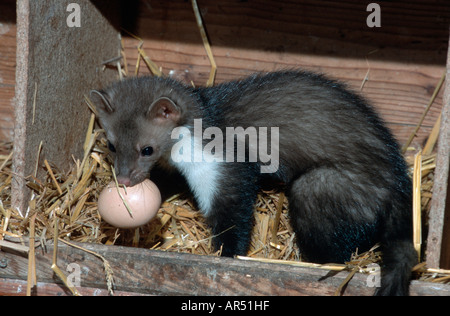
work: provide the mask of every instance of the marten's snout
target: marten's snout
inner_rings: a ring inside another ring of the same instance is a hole
[[[128,187],[131,186],[131,182],[130,178],[126,177],[118,176],[117,179],[118,183],[124,185]]]

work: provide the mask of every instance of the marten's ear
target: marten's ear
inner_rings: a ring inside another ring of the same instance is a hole
[[[91,90],[90,93],[90,98],[92,102],[95,106],[95,110],[99,113],[112,113],[115,111],[112,105],[111,104],[110,98],[106,92],[97,90]]]
[[[147,118],[151,119],[160,124],[164,124],[172,122],[178,122],[181,116],[181,110],[177,104],[169,98],[165,97],[161,97],[153,102],[150,106],[147,112]]]

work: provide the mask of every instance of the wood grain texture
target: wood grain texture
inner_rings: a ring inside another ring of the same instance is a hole
[[[193,255],[114,246],[83,244],[85,248],[96,252],[106,258],[112,267],[117,291],[122,292],[161,295],[315,295],[332,295],[345,278],[349,272],[330,273],[324,270],[257,262],[244,261],[236,259]],[[81,287],[102,289],[106,287],[102,260],[81,250],[60,243],[58,247],[58,265],[63,272],[70,263],[79,263],[81,270]],[[0,259],[3,264],[0,270],[0,279],[26,280],[28,260],[21,256],[0,251]],[[49,284],[60,283],[51,270],[52,252],[52,245],[49,244],[45,253],[38,249],[36,259],[37,281]],[[412,295],[450,295],[450,286],[446,285],[421,282],[413,282],[411,289]],[[356,274],[345,290],[344,295],[373,295],[374,288],[366,287],[367,275]],[[1,291],[8,291],[8,287],[0,286]],[[13,285],[10,290],[15,291]]]
[[[442,119],[438,142],[439,146],[438,151],[433,189],[433,193],[431,209],[429,217],[429,231],[427,241],[427,265],[430,267],[441,267],[446,269],[450,269],[450,194],[449,190],[450,162],[450,79],[450,52],[449,48],[447,63],[447,70],[444,94],[444,105],[442,113]]]
[[[115,72],[109,69],[103,69],[102,62],[118,55],[120,50],[120,38],[118,33],[100,11],[89,1],[80,2],[80,11],[84,19],[84,27],[69,27],[66,22],[68,14],[66,9],[71,0],[33,1],[26,0],[18,2],[17,61],[16,84],[13,168],[14,176],[12,183],[12,208],[27,209],[30,191],[26,186],[26,178],[33,173],[37,163],[40,167],[45,159],[54,163],[62,170],[68,170],[73,163],[72,155],[78,159],[82,157],[85,134],[91,113],[84,101],[84,95],[88,94],[91,88],[103,82],[109,82],[115,79]],[[42,168],[38,168],[37,177],[42,179],[45,172]],[[42,142],[42,150],[38,158],[37,152]],[[101,39],[106,42],[98,46]]]
[[[16,18],[15,9],[15,1],[11,0],[5,0],[0,2],[0,140],[8,141],[12,141],[13,136],[14,120],[13,102],[15,83],[16,49],[16,26],[15,22]]]
[[[0,296],[26,296],[27,280],[12,279],[0,278]],[[38,282],[37,286],[32,289],[31,296],[71,296],[70,291],[63,285],[54,283],[50,283]],[[109,294],[106,289],[81,287],[81,288],[77,289],[80,294],[84,296],[108,296]],[[113,296],[144,296],[140,293],[133,293],[120,291],[116,291]]]

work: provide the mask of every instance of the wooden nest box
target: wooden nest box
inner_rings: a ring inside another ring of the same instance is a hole
[[[446,80],[439,92],[436,88],[444,74],[450,79],[450,58],[448,54],[450,11],[450,3],[443,1],[430,4],[425,0],[414,0],[408,3],[380,2],[378,16],[371,16],[376,10],[361,1],[245,1],[229,0],[207,1],[198,0],[198,4],[217,65],[216,83],[245,76],[256,71],[302,68],[323,73],[347,83],[353,89],[359,91],[371,101],[401,144],[405,144],[419,122],[429,102],[430,107],[409,146],[412,153],[422,148],[434,130],[439,130],[436,150],[436,166],[428,219],[428,233],[425,237],[427,267],[450,269],[450,214],[448,190],[450,148],[450,81]],[[99,1],[79,0],[19,1],[5,0],[0,7],[0,141],[14,141],[12,193],[12,209],[27,209],[31,191],[26,185],[27,178],[37,170],[37,180],[44,176],[43,162],[47,159],[64,171],[83,155],[83,144],[90,114],[84,98],[92,88],[98,88],[118,79],[117,63],[132,76],[140,59],[139,75],[150,73],[139,51],[139,45],[163,73],[196,85],[204,85],[210,76],[210,66],[190,1]],[[305,268],[266,263],[246,262],[233,259],[158,252],[149,250],[90,244],[84,246],[109,258],[116,278],[118,293],[192,294],[332,294],[345,276],[335,276],[320,283],[326,272]],[[91,272],[83,278],[82,286],[89,294],[101,287],[97,278],[104,275],[104,269],[78,249],[60,245],[60,264],[70,263],[74,258],[88,265]],[[27,261],[21,256],[7,254],[8,266],[16,266],[15,275],[7,274],[0,264],[0,290],[11,293],[25,281]],[[53,285],[53,273],[48,267],[51,263],[51,252],[37,255],[37,273],[43,294],[56,294],[62,291],[59,285]],[[433,287],[415,282],[412,287],[412,294],[450,294],[449,288],[444,285]],[[364,287],[364,275],[351,280],[347,294],[370,294],[372,290]]]

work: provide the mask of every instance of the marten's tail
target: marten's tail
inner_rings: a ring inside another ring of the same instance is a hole
[[[417,254],[414,248],[412,238],[413,233],[412,224],[412,213],[409,200],[409,197],[406,202],[397,204],[393,209],[384,223],[385,226],[383,230],[381,244],[383,253],[381,271],[381,287],[376,290],[375,295],[382,296],[405,296],[409,295],[409,288],[411,276],[411,270],[417,262]]]
[[[416,253],[412,243],[413,242],[409,241],[399,241],[393,242],[383,245],[382,249],[383,253],[383,264],[381,270],[381,287],[377,289],[375,295],[380,296],[405,296],[409,295],[409,287],[411,276],[411,271],[417,260]]]

